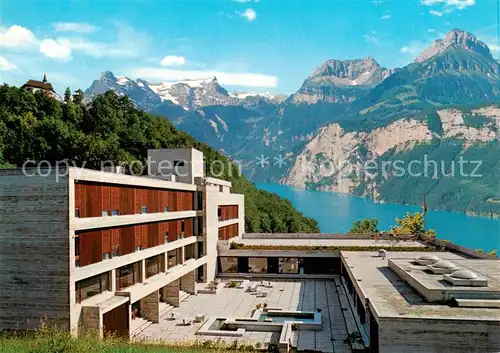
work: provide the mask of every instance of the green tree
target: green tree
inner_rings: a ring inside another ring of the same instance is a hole
[[[436,235],[435,231],[431,229],[427,231],[425,228],[424,213],[416,212],[412,214],[409,212],[402,218],[396,218],[397,226],[393,227],[390,232],[397,234],[408,234],[418,236],[426,235],[427,236],[435,237]]]
[[[361,219],[363,220],[358,220],[354,222],[349,232],[349,233],[354,234],[374,234],[379,233],[378,226],[378,220],[376,219]]]
[[[261,232],[268,233],[272,233],[271,220],[268,214],[266,213],[265,213],[261,215],[260,220],[260,228]]]
[[[84,95],[83,91],[81,89],[77,89],[79,90],[76,90],[74,95],[73,96],[73,102],[77,105],[79,105],[83,103]]]
[[[67,87],[64,94],[64,102],[68,103],[69,102],[71,101],[71,91],[69,87]]]
[[[102,161],[124,162],[139,161],[146,165],[148,149],[155,148],[191,147],[202,151],[205,157],[206,175],[232,181],[233,192],[245,194],[245,228],[247,232],[286,232],[290,229],[303,232],[319,232],[317,221],[306,217],[295,209],[291,203],[275,194],[258,189],[243,176],[228,158],[209,146],[196,140],[186,133],[178,130],[165,117],[157,117],[137,109],[128,97],[121,97],[110,91],[87,104],[83,104],[83,92],[77,89],[72,100],[62,103],[41,93],[34,94],[24,89],[3,85],[0,89],[0,166],[10,165],[21,166],[27,158],[38,162],[43,159],[53,163],[62,159],[69,159],[78,166],[89,168],[100,169]],[[210,168],[215,160],[217,168]],[[135,172],[140,172],[135,164],[136,168]]]

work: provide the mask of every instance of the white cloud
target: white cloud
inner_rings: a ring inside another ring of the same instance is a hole
[[[72,59],[72,55],[71,44],[68,40],[64,39],[56,39],[58,40],[50,39],[45,39],[40,42],[40,52],[49,58],[60,61],[69,61]]]
[[[425,49],[426,45],[423,42],[419,41],[412,41],[406,46],[402,46],[404,47],[400,48],[400,52],[403,54],[408,54],[412,55],[417,54],[421,52]]]
[[[491,44],[487,44],[487,45],[489,48],[491,52],[495,52],[499,54],[500,54],[500,46],[496,44],[490,43]]]
[[[90,33],[96,31],[97,29],[96,27],[87,23],[69,22],[58,22],[52,24],[54,29],[59,32],[71,32],[86,33]]]
[[[143,33],[137,31],[133,28],[124,24],[118,23],[116,25],[118,29],[116,41],[107,42],[91,41],[84,38],[70,38],[70,46],[73,51],[77,52],[81,52],[86,55],[96,58],[133,58],[142,55],[147,51],[149,44],[149,37]]]
[[[168,55],[170,56],[166,56],[162,59],[160,64],[163,66],[182,66],[184,65],[186,61],[184,57],[182,56],[174,56]]]
[[[427,32],[430,33],[434,33],[435,31],[435,29],[428,29]]]
[[[386,14],[382,16],[381,19],[384,20],[391,19],[392,16],[390,14]]]
[[[17,69],[17,66],[9,62],[8,61],[5,57],[1,56],[0,57],[0,71],[4,71],[15,70]]]
[[[378,33],[375,31],[373,31],[369,34],[365,34],[364,37],[365,41],[376,45],[380,45],[380,41]]]
[[[34,45],[37,41],[35,35],[31,31],[24,27],[17,25],[13,25],[7,28],[0,28],[0,42],[1,46],[6,47],[25,47],[29,45]]]
[[[443,16],[443,13],[439,11],[434,10],[430,10],[429,13],[430,14],[434,16],[441,17]]]
[[[149,67],[145,67],[131,70],[127,73],[127,76],[142,78],[151,80],[173,82],[189,79],[197,79],[209,77],[217,77],[218,82],[224,85],[230,86],[257,87],[276,87],[278,83],[278,77],[255,73],[250,73],[246,72],[236,73],[225,72],[214,70],[177,70]]]
[[[471,6],[474,6],[476,4],[476,0],[422,0],[422,4],[427,6],[442,5],[440,4],[450,7],[454,7],[461,10]]]
[[[248,3],[253,2],[257,3],[261,1],[259,0],[232,0],[233,2],[242,3]]]
[[[257,17],[256,11],[250,8],[244,11],[244,12],[239,15],[245,18],[245,19],[249,21],[254,21]]]

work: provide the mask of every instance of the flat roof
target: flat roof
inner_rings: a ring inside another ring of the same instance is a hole
[[[399,241],[367,239],[323,239],[319,238],[315,239],[314,237],[306,239],[253,239],[237,238],[234,242],[241,244],[252,246],[256,246],[260,245],[265,246],[329,246],[333,247],[338,246],[345,246],[343,247],[355,246],[388,248],[393,247],[425,247],[425,245],[420,242],[411,240],[410,241],[404,240]]]
[[[341,257],[357,291],[364,299],[368,299],[371,307],[378,317],[387,318],[440,319],[446,320],[448,319],[500,321],[500,309],[451,307],[441,304],[428,303],[403,280],[388,267],[388,259],[412,259],[421,255],[421,252],[387,252],[386,258],[379,257],[370,252],[353,252],[341,251]],[[468,265],[472,270],[488,274],[498,279],[500,266],[500,262],[493,260],[471,260],[475,265]],[[456,254],[445,252],[434,252],[439,258],[459,263],[467,259]],[[496,268],[497,273],[493,274]]]
[[[438,291],[444,294],[446,292],[455,292],[459,293],[468,292],[497,292],[500,296],[500,261],[491,260],[469,259],[452,259],[451,261],[459,268],[469,270],[488,280],[488,284],[486,287],[454,286],[443,280],[443,276],[429,273],[425,270],[425,266],[414,264],[411,259],[391,259],[394,265],[406,273],[404,274],[415,281],[426,289],[433,291]]]

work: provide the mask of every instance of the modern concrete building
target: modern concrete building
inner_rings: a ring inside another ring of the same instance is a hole
[[[471,251],[459,252],[436,251],[413,237],[394,241],[390,237],[375,240],[365,236],[325,234],[316,235],[302,234],[245,234],[241,237],[232,240],[240,246],[223,248],[219,253],[219,278],[243,278],[258,284],[260,280],[283,281],[303,281],[305,289],[310,281],[333,281],[333,288],[326,294],[332,302],[339,301],[342,312],[342,330],[350,334],[359,333],[366,351],[377,353],[417,352],[421,353],[500,352],[500,261]],[[332,346],[324,345],[324,339],[315,341],[302,332],[291,335],[291,342],[298,341],[299,351],[302,341],[308,340],[308,344],[301,346],[307,349],[337,352],[346,349],[338,342],[346,337],[339,336],[331,320],[339,316],[330,314]],[[301,309],[300,301],[294,309]]]
[[[231,193],[231,182],[205,177],[202,153],[194,149],[150,150],[150,160],[156,162],[147,177],[69,167],[62,169],[0,169],[0,330],[17,329],[32,329],[38,327],[43,319],[75,334],[87,329],[98,330],[102,336],[115,331],[127,336],[148,322],[158,322],[162,312],[176,306],[189,294],[196,294],[196,283],[211,281],[216,276],[217,240],[240,236],[244,230],[244,196]],[[156,167],[161,163],[173,167],[162,170]]]
[[[370,352],[445,352],[449,353],[470,352],[498,352],[500,348],[500,262],[496,260],[471,259],[447,252],[426,253],[416,252],[388,252],[382,257],[378,257],[368,252],[342,252],[342,284],[347,288],[348,298],[351,304],[361,331],[369,342]],[[438,274],[428,270],[426,265],[418,262],[430,256],[435,257],[443,263],[447,263],[458,269],[451,274]]]
[[[295,348],[299,351],[396,353],[409,351],[419,353],[500,352],[500,261],[496,258],[435,240],[423,242],[413,236],[322,234],[244,234],[244,197],[231,192],[232,183],[204,176],[203,154],[193,149],[151,150],[149,176],[136,177],[121,173],[72,168],[55,170],[39,169],[0,169],[0,330],[37,328],[42,318],[77,335],[86,330],[97,330],[102,336],[117,332],[129,337],[148,340],[223,339],[252,345],[277,343],[283,353]],[[292,327],[295,319],[302,326],[304,315],[310,315],[314,329]],[[165,314],[176,316],[176,320],[165,320]],[[445,244],[449,251],[438,251]],[[258,311],[263,304],[268,311]],[[188,302],[182,299],[195,294]]]

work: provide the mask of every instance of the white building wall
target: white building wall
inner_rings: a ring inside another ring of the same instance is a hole
[[[205,196],[206,200],[205,204],[206,216],[206,234],[204,240],[207,256],[207,280],[210,281],[215,278],[217,271],[217,257],[218,253],[217,248],[219,227],[231,224],[238,223],[238,236],[241,236],[244,232],[245,223],[244,210],[244,195],[238,194],[233,194],[226,192],[220,192],[219,185],[205,185]],[[238,205],[238,219],[223,222],[219,222],[218,217],[218,207],[225,205]],[[228,189],[230,188],[226,185],[222,185]]]

